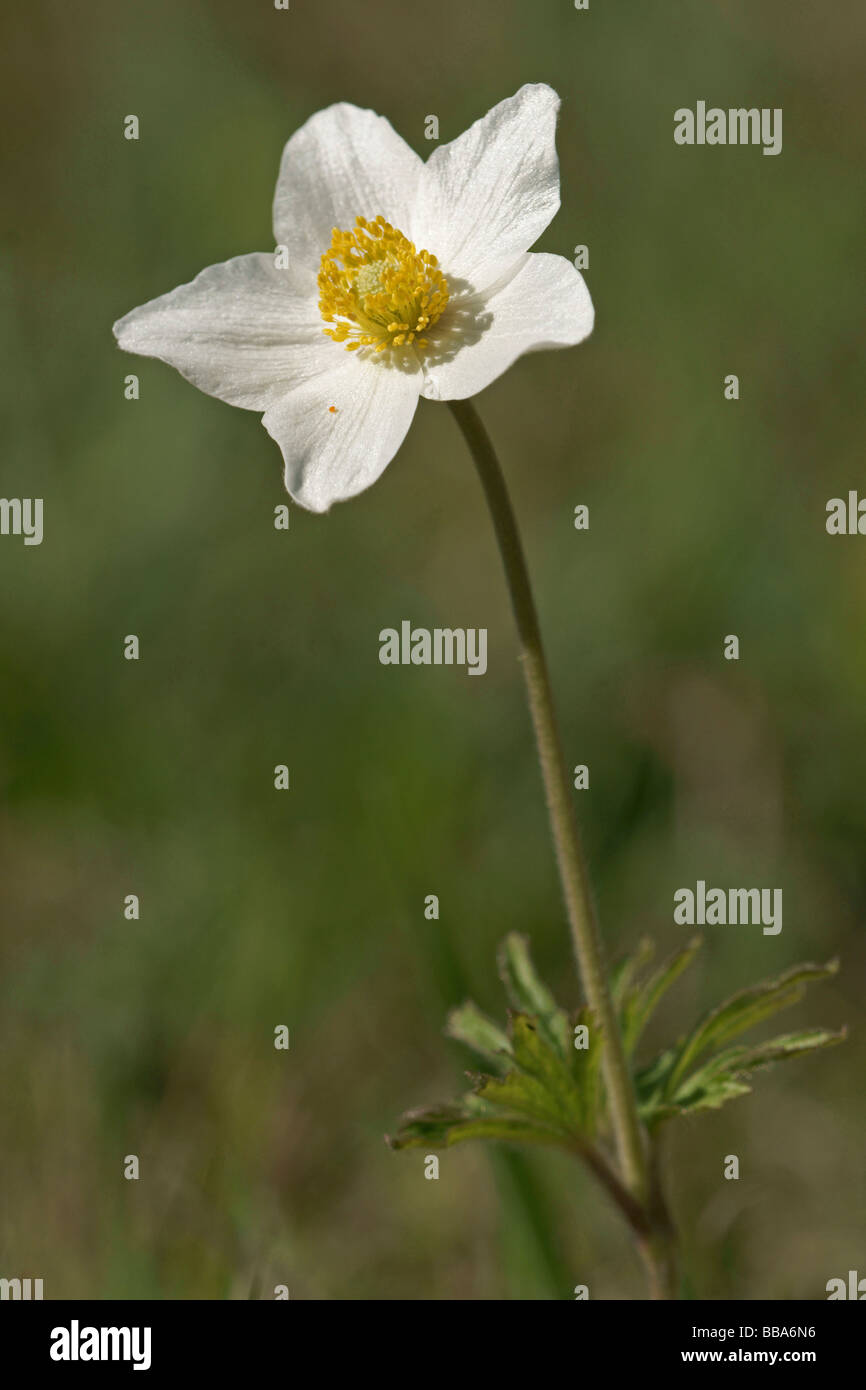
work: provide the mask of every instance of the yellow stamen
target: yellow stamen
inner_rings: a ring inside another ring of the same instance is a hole
[[[351,232],[333,228],[331,244],[322,256],[318,282],[320,294],[319,307],[324,323],[335,325],[322,331],[350,352],[365,347],[380,353],[389,348],[428,346],[428,339],[416,336],[438,321],[449,300],[448,285],[435,256],[425,250],[420,250],[380,215],[371,221],[359,216]]]

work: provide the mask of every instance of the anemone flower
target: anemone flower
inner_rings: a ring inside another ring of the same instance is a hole
[[[245,254],[203,270],[194,280],[131,311],[113,326],[122,349],[166,361],[200,389],[231,404],[263,413],[261,422],[282,450],[287,491],[300,505],[319,513],[375,483],[402,443],[421,395],[432,400],[463,400],[483,390],[525,352],[576,344],[592,331],[593,305],[580,273],[565,257],[528,251],[559,209],[559,171],[554,139],[559,97],[545,84],[529,84],[494,107],[454,141],[436,147],[425,163],[379,114],[341,102],[315,114],[288,140],[283,152],[272,209],[276,251]]]

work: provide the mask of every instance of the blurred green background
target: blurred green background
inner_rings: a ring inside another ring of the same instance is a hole
[[[578,997],[498,556],[474,471],[446,408],[423,401],[404,447],[375,489],[319,519],[294,508],[288,533],[273,530],[273,507],[283,500],[279,453],[255,417],[200,394],[164,365],[118,353],[112,320],[220,259],[273,245],[269,211],[282,143],[315,110],[339,99],[377,108],[424,155],[424,116],[437,113],[443,142],[526,81],[549,81],[561,94],[562,209],[538,246],[568,256],[586,242],[598,328],[581,348],[526,358],[479,398],[524,525],[570,762],[590,765],[590,791],[577,792],[610,955],[650,932],[667,951],[684,939],[672,919],[673,891],[695,883],[784,887],[785,929],[775,938],[749,927],[709,928],[705,955],[664,1006],[649,1042],[664,1043],[725,992],[805,958],[843,957],[839,980],[816,988],[789,1021],[852,1027],[845,1047],[758,1078],[755,1095],[671,1133],[670,1189],[683,1236],[686,1289],[694,1298],[823,1298],[826,1280],[864,1264],[863,919],[866,908],[866,540],[825,534],[825,502],[863,484],[864,7],[743,0],[646,5],[386,0],[292,0],[289,12],[234,0],[71,5],[41,1],[4,17],[3,495],[45,498],[43,546],[0,537],[0,1275],[43,1277],[46,1297],[250,1298],[287,1283],[294,1299],[567,1299],[578,1281],[600,1298],[642,1297],[642,1275],[618,1218],[584,1173],[554,1154],[513,1159],[467,1146],[442,1156],[439,1182],[424,1181],[422,1152],[393,1155],[382,1141],[405,1108],[452,1096],[470,1059],[440,1033],[446,1009],[468,994],[501,1013],[494,949],[508,929],[530,932],[538,965],[570,1007]],[[489,673],[379,666],[378,631],[407,618],[422,626],[487,626]],[[784,108],[784,152],[676,147],[672,112],[696,103]],[[740,662],[722,660],[725,634],[740,635]],[[291,791],[273,790],[273,766],[290,765]],[[141,895],[141,921],[123,919],[126,894]],[[740,375],[740,402],[723,400],[726,373]],[[139,634],[141,660],[122,659],[125,634]],[[727,1153],[741,1157],[739,1183],[721,1177]],[[277,1023],[291,1027],[291,1051],[273,1050]],[[590,506],[590,531],[573,530],[575,504]],[[127,372],[140,375],[141,400],[123,399]],[[138,1154],[141,1180],[124,1181],[123,1159]],[[129,112],[142,123],[137,144],[121,134]],[[440,895],[440,921],[422,915],[428,893]]]

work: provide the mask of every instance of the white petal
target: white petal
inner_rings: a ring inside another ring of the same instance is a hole
[[[589,292],[580,273],[563,257],[541,253],[527,255],[519,271],[489,296],[477,295],[450,305],[434,330],[428,333],[430,348],[424,358],[425,383],[422,395],[431,399],[464,399],[481,391],[506,370],[520,355],[537,350],[575,345],[593,330],[594,312]],[[455,328],[452,314],[466,320],[465,329]]]
[[[289,386],[327,369],[333,358],[334,344],[325,337],[317,303],[307,291],[300,293],[290,270],[276,268],[272,254],[254,252],[205,269],[192,281],[131,311],[114,325],[114,332],[121,349],[166,361],[201,390],[239,407],[264,410],[283,395]]]
[[[555,145],[555,124],[560,99],[548,85],[531,83],[497,105],[455,140],[434,150],[424,168],[412,234],[416,243],[435,254],[448,277],[465,280],[478,292],[486,288],[532,246],[559,208],[559,171]]]
[[[351,229],[359,215],[371,219],[380,214],[411,238],[410,222],[423,162],[383,117],[373,112],[343,102],[316,113],[288,140],[283,152],[273,206],[274,233],[277,244],[285,244],[298,265],[314,276],[318,273],[321,255],[329,248],[332,228]]]
[[[333,503],[356,495],[375,482],[398,450],[410,426],[419,398],[421,376],[417,366],[407,359],[405,370],[386,362],[349,353],[333,344],[338,362],[326,377],[314,379],[293,390],[264,414],[262,422],[279,445],[285,461],[285,484],[288,492],[301,505],[315,512],[326,512]]]

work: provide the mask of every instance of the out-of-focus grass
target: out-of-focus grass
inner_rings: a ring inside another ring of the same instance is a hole
[[[550,80],[562,94],[563,209],[539,245],[564,254],[587,242],[599,327],[579,350],[527,358],[480,399],[526,529],[570,759],[591,765],[591,791],[578,795],[611,953],[648,931],[673,946],[672,891],[697,880],[785,887],[785,929],[774,939],[747,928],[712,929],[703,961],[666,1007],[652,1040],[662,1043],[722,992],[802,958],[842,953],[843,971],[797,1017],[853,1027],[845,1048],[757,1081],[760,1093],[673,1135],[670,1173],[695,1297],[821,1297],[827,1280],[863,1255],[862,1077],[866,604],[862,542],[824,534],[825,501],[858,485],[861,453],[860,270],[863,215],[862,9],[728,4],[571,8],[566,4],[295,4],[288,13],[229,2],[71,8],[43,1],[4,21],[7,220],[2,284],[3,495],[45,497],[45,544],[0,539],[0,1166],[0,1274],[44,1277],[47,1297],[251,1297],[287,1282],[294,1298],[565,1297],[581,1281],[599,1298],[640,1295],[640,1275],[618,1223],[581,1173],[554,1155],[511,1162],[465,1148],[443,1156],[439,1183],[424,1181],[422,1156],[393,1156],[381,1140],[404,1107],[451,1095],[468,1060],[439,1035],[445,1010],[468,988],[487,1009],[502,1009],[492,958],[506,930],[529,931],[538,961],[567,1003],[577,998],[501,575],[478,487],[447,412],[424,402],[400,456],[373,491],[322,520],[294,511],[287,535],[270,524],[281,493],[277,450],[254,418],[199,395],[166,367],[116,352],[111,320],[217,260],[271,244],[269,205],[282,142],[315,109],[342,98],[381,110],[423,154],[424,116],[436,112],[444,140],[527,80]],[[377,633],[401,620],[490,629],[489,674],[379,667]],[[672,110],[696,102],[784,107],[784,153],[674,147]],[[545,1253],[526,1214],[535,1202],[550,1234]],[[725,633],[741,635],[740,664],[721,660]],[[292,791],[271,789],[277,762],[291,765]],[[740,374],[741,401],[723,401],[722,376]],[[572,530],[575,503],[590,504],[590,532]],[[141,661],[122,661],[122,638],[139,634]],[[722,1180],[725,1154],[741,1156],[740,1182]],[[121,139],[127,112],[141,117],[140,142]],[[122,399],[126,372],[140,374],[141,400]],[[123,897],[140,894],[141,921],[123,920]],[[271,1046],[278,1022],[292,1028],[288,1055]],[[423,897],[440,895],[441,921],[424,920]],[[140,1182],[121,1177],[128,1153],[141,1157]]]

